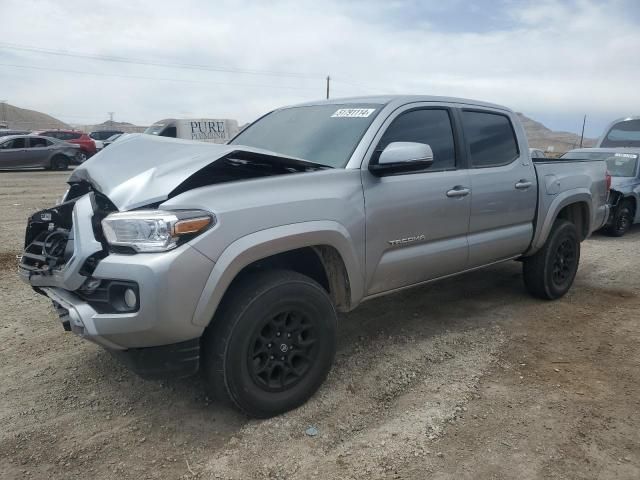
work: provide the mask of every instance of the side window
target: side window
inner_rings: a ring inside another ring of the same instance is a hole
[[[518,157],[519,153],[517,142],[511,123],[508,117],[504,115],[485,112],[469,111],[462,111],[462,120],[465,137],[470,149],[471,163],[473,167],[485,167],[505,165],[510,163]]]
[[[21,149],[25,148],[26,143],[24,138],[16,138],[4,143],[2,147],[6,149]]]
[[[161,134],[161,136],[168,137],[176,138],[177,134],[177,129],[174,125],[174,127],[169,127],[164,130]]]
[[[43,138],[34,137],[29,139],[29,143],[31,148],[42,148],[51,145],[51,142]]]
[[[71,139],[79,139],[82,135],[82,133],[80,132],[71,132],[66,134],[66,138],[64,138],[68,140]]]
[[[386,146],[394,142],[416,142],[430,145],[434,155],[434,162],[430,170],[450,169],[455,168],[456,161],[454,137],[449,111],[442,109],[422,109],[405,112],[394,119],[383,135],[375,151],[373,159],[374,163]]]

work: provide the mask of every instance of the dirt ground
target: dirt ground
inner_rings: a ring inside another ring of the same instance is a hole
[[[640,227],[622,239],[613,239],[597,234],[583,245],[581,265],[575,286],[567,297],[553,303],[534,300],[525,291],[516,261],[366,303],[341,319],[336,364],[324,386],[304,407],[268,421],[251,420],[206,399],[199,378],[161,382],[141,381],[100,348],[63,331],[48,301],[18,281],[15,270],[27,214],[52,204],[64,191],[65,172],[0,172],[0,304],[4,309],[0,325],[0,478],[66,479],[159,478],[165,479],[220,478],[354,479],[358,478],[439,479],[640,479]],[[315,437],[304,433],[311,425],[319,431]]]

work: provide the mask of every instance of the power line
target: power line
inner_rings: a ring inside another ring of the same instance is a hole
[[[6,67],[27,69],[78,74],[83,75],[90,75],[104,77],[111,77],[132,79],[136,79],[173,82],[223,86],[244,87],[272,88],[279,89],[317,91],[319,87],[304,87],[280,85],[226,83],[172,78],[154,77],[135,75],[114,74],[101,72],[97,72],[81,71],[31,65],[8,64],[0,63],[0,66]]]
[[[92,54],[24,45],[2,42],[0,42],[0,49],[7,49],[32,52],[50,55],[62,56],[112,62],[181,69],[200,70],[217,72],[296,78],[302,78],[319,80],[320,79],[325,79],[325,74],[317,73],[308,73],[262,70],[255,70],[197,64],[162,62],[152,61],[127,57]],[[339,78],[332,77],[333,81],[361,89],[378,92],[385,92],[386,90],[376,87],[359,84]]]
[[[305,78],[315,79],[324,78],[324,74],[279,71],[259,70],[243,69],[210,65],[181,63],[161,62],[125,57],[103,55],[52,49],[4,42],[0,42],[0,48],[5,49],[24,51],[39,53],[43,54],[88,59],[102,61],[124,63],[151,66],[183,69],[202,70],[219,72],[282,77]]]

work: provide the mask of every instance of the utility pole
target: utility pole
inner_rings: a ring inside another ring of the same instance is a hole
[[[0,99],[0,104],[2,107],[2,122],[5,122],[6,120],[6,104],[7,100],[5,99]]]
[[[326,78],[326,99],[329,99],[330,95],[330,78],[329,74]]]
[[[113,117],[115,112],[107,112],[110,118],[110,123],[113,123]]]
[[[582,131],[580,141],[580,148],[584,147],[583,146],[584,133],[586,121],[586,119],[587,117],[585,113],[583,120]]]

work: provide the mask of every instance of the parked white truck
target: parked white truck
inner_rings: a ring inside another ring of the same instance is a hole
[[[235,136],[239,132],[238,121],[231,119],[163,119],[155,123],[145,130],[144,134],[201,141],[210,143],[223,144],[227,142]]]

